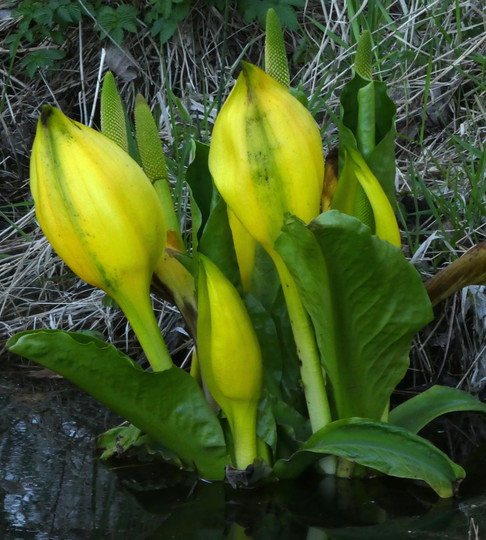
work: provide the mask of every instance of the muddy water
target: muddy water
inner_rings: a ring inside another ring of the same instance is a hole
[[[8,540],[149,539],[221,539],[302,540],[431,538],[467,539],[486,538],[486,476],[480,476],[484,466],[477,467],[455,500],[440,501],[429,489],[410,482],[390,479],[359,482],[309,478],[296,483],[272,484],[258,490],[236,492],[221,484],[205,484],[161,466],[141,463],[119,463],[110,468],[99,462],[93,454],[95,436],[119,421],[114,415],[63,380],[27,369],[0,373],[0,538]]]

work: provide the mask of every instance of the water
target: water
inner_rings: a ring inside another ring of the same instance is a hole
[[[121,462],[110,468],[99,461],[93,453],[95,436],[120,422],[113,414],[62,379],[32,377],[33,373],[13,371],[0,376],[0,538],[5,540],[150,539],[238,539],[251,538],[260,540],[402,539],[475,539],[486,533],[486,480],[484,464],[471,473],[454,500],[439,500],[429,488],[411,482],[393,479],[354,481],[309,477],[298,482],[273,483],[258,490],[236,491],[221,483],[207,484],[160,464]]]

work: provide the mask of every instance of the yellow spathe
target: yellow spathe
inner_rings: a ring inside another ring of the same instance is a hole
[[[245,63],[236,84],[217,117],[213,131],[209,159],[209,167],[218,190],[230,209],[250,234],[264,246],[271,247],[280,232],[286,213],[292,213],[307,223],[319,214],[320,201],[324,174],[324,161],[319,130],[309,111],[278,82],[256,66]]]
[[[162,206],[151,183],[137,163],[115,143],[100,133],[70,119],[53,107],[45,106],[39,120],[31,158],[31,188],[36,208],[36,215],[42,230],[57,253],[74,272],[86,282],[103,290],[115,299],[131,323],[154,369],[165,369],[172,365],[150,305],[149,293],[152,274],[165,249],[166,229]]]

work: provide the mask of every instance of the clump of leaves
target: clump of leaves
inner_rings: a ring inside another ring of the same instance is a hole
[[[21,68],[30,78],[39,70],[47,70],[56,66],[67,54],[65,47],[67,32],[76,28],[78,24],[82,24],[84,29],[91,28],[98,33],[102,40],[109,39],[120,45],[128,34],[135,34],[147,25],[152,37],[162,44],[166,43],[185,19],[193,5],[195,0],[151,0],[145,3],[120,3],[116,5],[108,5],[100,0],[88,1],[81,4],[75,0],[50,0],[46,2],[39,2],[35,0],[22,0],[14,10],[12,16],[20,18],[15,31],[5,39],[10,48],[11,58],[15,57],[20,47],[25,48],[35,47],[35,51],[27,52],[19,63]],[[264,26],[267,10],[274,7],[283,25],[291,29],[296,29],[298,25],[294,7],[303,8],[304,0],[239,0],[238,7],[246,23],[257,20]],[[218,0],[211,0],[206,3],[224,12],[226,3]]]
[[[167,41],[187,15],[194,0],[152,0],[145,6],[138,6],[131,3],[122,3],[112,6],[98,0],[81,4],[74,0],[51,0],[47,2],[40,2],[33,0],[22,0],[11,14],[15,17],[19,17],[17,28],[6,40],[10,47],[10,55],[14,58],[20,46],[27,48],[35,46],[37,50],[27,53],[22,59],[19,66],[31,77],[40,69],[50,69],[66,56],[65,43],[67,32],[81,23],[86,29],[94,24],[93,30],[98,31],[101,39],[110,39],[118,44],[122,43],[127,34],[136,34],[140,29],[142,20],[149,28],[152,36],[158,39],[161,44]]]
[[[305,0],[238,0],[238,9],[242,14],[245,22],[250,22],[254,20],[258,20],[264,26],[268,10],[274,9],[278,16],[283,26],[287,27],[292,30],[298,29],[298,23],[294,8],[303,8],[305,4]]]

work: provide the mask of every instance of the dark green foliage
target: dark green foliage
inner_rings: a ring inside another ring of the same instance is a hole
[[[20,64],[27,74],[31,77],[35,76],[36,71],[51,67],[57,62],[63,59],[66,55],[65,51],[58,49],[47,49],[33,52],[24,57]]]
[[[194,0],[150,0],[146,2],[128,2],[114,3],[97,0],[80,3],[76,0],[22,0],[13,11],[13,16],[19,18],[16,30],[7,37],[5,41],[10,47],[10,54],[12,58],[16,56],[19,48],[40,47],[33,52],[23,54],[20,65],[24,72],[32,78],[39,69],[44,72],[59,66],[59,62],[67,57],[67,42],[66,37],[69,31],[75,32],[80,22],[84,31],[95,31],[102,40],[110,40],[121,45],[127,35],[136,33],[147,27],[151,34],[161,45],[167,42],[186,18],[194,4]],[[239,0],[237,6],[247,23],[257,19],[264,27],[267,10],[271,8],[275,9],[284,27],[296,29],[298,24],[294,8],[303,8],[305,2],[301,0]],[[223,12],[227,7],[227,2],[219,0],[207,0],[207,9],[213,7]]]
[[[100,29],[101,34],[109,34],[119,45],[123,40],[125,31],[127,32],[136,33],[137,29],[137,22],[138,10],[132,5],[122,4],[116,7],[103,6],[98,10],[97,19]]]
[[[177,28],[182,22],[188,14],[194,0],[151,0],[151,5],[145,14],[144,20],[149,26],[151,35],[158,38],[161,43],[165,43],[174,33]]]
[[[274,8],[283,26],[293,30],[298,29],[298,23],[294,9],[294,7],[303,8],[305,4],[304,0],[238,0],[238,9],[243,14],[244,22],[249,22],[257,19],[264,27],[268,9]]]
[[[22,0],[13,12],[13,16],[20,17],[16,31],[9,36],[6,41],[10,46],[10,53],[12,57],[16,55],[18,46],[25,47],[37,46],[45,44],[45,48],[26,54],[20,64],[29,76],[33,76],[38,69],[45,70],[56,66],[56,62],[66,57],[66,51],[61,48],[52,48],[53,44],[64,48],[67,31],[75,29],[80,21],[83,25],[83,29],[97,31],[102,39],[110,39],[118,44],[122,43],[127,34],[134,34],[141,30],[140,20],[149,27],[152,37],[158,38],[161,44],[166,42],[185,18],[193,4],[193,0],[152,0],[145,5],[138,3],[121,3],[114,5],[98,0],[91,2],[84,2],[84,6],[75,0],[52,0],[46,1]]]

